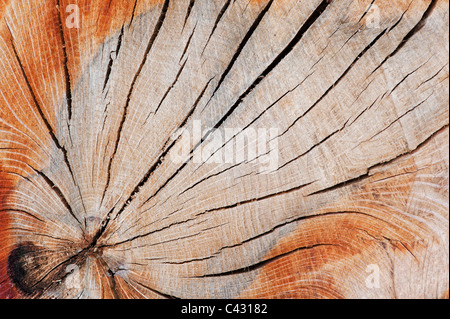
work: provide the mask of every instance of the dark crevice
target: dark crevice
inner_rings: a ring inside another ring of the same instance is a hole
[[[364,93],[367,91],[370,86],[375,80],[376,79],[372,79],[364,88],[358,95],[354,100],[351,105],[351,107],[358,101],[363,94]]]
[[[115,277],[115,273],[110,269],[108,269],[107,274],[108,279],[109,277],[110,287],[114,297],[114,299],[120,299],[120,295],[118,293],[117,289],[117,285]]]
[[[196,258],[184,261],[174,262],[176,261],[168,262],[164,262],[164,264],[176,265],[180,265],[189,263],[193,262],[202,261],[208,260],[214,258],[214,256],[208,256],[206,257]]]
[[[107,179],[105,184],[105,188],[102,199],[103,200],[110,183],[112,163],[118,150],[119,144],[121,138],[123,127],[128,114],[128,108],[131,100],[131,96],[138,78],[141,73],[143,68],[147,61],[148,56],[159,33],[164,22],[169,5],[170,0],[165,0],[164,4],[161,10],[161,12],[153,33],[150,39],[144,54],[144,57],[131,83],[127,98],[122,115],[122,119],[119,126],[115,142],[115,146],[112,154],[110,158],[107,170]]]
[[[383,182],[391,179],[405,176],[418,173],[419,172],[428,168],[430,167],[428,166],[412,171],[408,171],[403,173],[399,173],[383,178],[375,180],[372,181],[373,184]]]
[[[74,183],[76,185],[81,197],[81,193],[79,188],[77,185],[74,174],[69,161],[68,157],[68,153],[64,146],[61,145],[54,132],[52,127],[44,114],[43,110],[41,107],[33,90],[30,82],[26,73],[23,65],[20,59],[13,40],[11,40],[12,48],[20,68],[22,74],[37,110],[44,124],[47,129],[52,140],[58,149],[62,152],[63,156],[63,160],[67,167]],[[69,205],[70,211],[72,211],[70,207]]]
[[[396,55],[410,39],[422,29],[425,25],[428,18],[429,17],[436,6],[438,1],[436,0],[432,0],[426,11],[424,13],[419,21],[408,33],[400,42],[400,44],[387,56],[385,58],[371,73],[369,76],[373,74],[385,64],[388,60]]]
[[[17,176],[22,179],[23,179],[28,182],[36,186],[35,183],[34,183],[30,180],[31,179],[27,177],[15,172],[10,171],[0,170],[1,173],[3,173],[11,175]]]
[[[370,177],[369,173],[370,169],[367,169],[367,172],[354,178],[345,181],[324,189],[308,194],[306,196],[310,196],[322,194],[329,192],[348,186],[359,183],[363,180]]]
[[[117,283],[115,277],[115,272],[112,270],[110,268],[106,261],[102,257],[96,258],[106,271],[106,276],[109,282],[109,283],[114,299],[120,299],[120,296],[117,289]]]
[[[355,117],[355,119],[350,122],[347,122],[346,126],[350,126],[358,120],[362,115],[373,107],[377,102],[383,98],[380,99],[381,95],[377,97],[376,97],[374,101],[367,107]]]
[[[217,92],[221,86],[223,82],[235,63],[240,55],[242,51],[253,34],[258,27],[264,17],[269,10],[274,0],[270,0],[268,3],[258,16],[248,31],[239,45],[236,51],[227,67],[223,73],[210,99],[211,100]]]
[[[91,243],[88,247],[88,248],[92,248],[96,246],[98,242],[98,241],[105,232],[107,227],[108,226],[111,219],[111,214],[115,207],[113,207],[108,213],[106,217],[102,222],[100,229],[96,232],[92,239]]]
[[[296,223],[316,218],[346,214],[355,214],[364,215],[373,218],[380,219],[376,217],[369,214],[357,211],[341,211],[329,212],[313,215],[297,217],[286,221],[275,226],[270,229],[252,237],[246,239],[238,243],[221,247],[217,252],[210,256],[199,258],[192,259],[184,261],[178,262],[164,262],[170,264],[184,264],[196,261],[201,261],[210,259],[214,258],[222,252],[223,250],[238,247],[248,243],[264,237],[273,233],[278,229]]]
[[[285,97],[292,92],[302,85],[314,72],[312,72],[307,76],[298,84],[293,88],[289,90],[283,94],[274,102],[265,109],[241,130],[241,132],[243,132],[257,121],[267,112]],[[203,161],[206,163],[211,158],[221,149],[227,145],[232,139],[238,135],[239,134],[235,134],[228,140],[219,148],[210,155],[206,161]],[[202,168],[203,163],[195,170],[196,172],[201,166]],[[239,164],[232,166],[235,167],[242,164],[243,163],[237,163]],[[255,160],[260,157],[259,155]],[[266,154],[261,154],[264,155],[268,155]],[[184,190],[183,193],[185,192]]]
[[[53,129],[45,115],[42,108],[39,103],[26,73],[23,65],[17,51],[13,40],[11,40],[12,48],[24,79],[26,83],[28,89],[30,93],[37,110],[43,122],[49,133],[52,140],[57,147],[59,149],[63,152],[64,159],[71,174],[73,175],[70,164],[69,165],[67,154],[67,150],[61,145],[54,132]]]
[[[298,252],[302,250],[313,249],[318,247],[331,246],[337,246],[334,244],[326,244],[320,243],[309,246],[301,247],[292,250],[267,259],[249,266],[230,271],[219,273],[207,274],[199,276],[195,276],[192,278],[203,278],[218,277],[243,274],[254,271],[262,268],[270,263],[274,262],[284,257],[286,257],[294,253]]]
[[[407,78],[416,72],[426,64],[432,59],[432,57],[415,69],[409,73],[405,76],[404,76],[402,80],[397,83],[390,91],[388,95],[389,96],[404,82]]]
[[[382,162],[376,164],[370,167],[366,171],[366,173],[359,176],[324,189],[305,195],[310,196],[314,195],[323,194],[327,192],[333,191],[346,186],[359,183],[363,180],[372,176],[370,172],[374,169],[381,166],[386,166],[403,157],[416,152],[437,135],[441,133],[445,130],[450,126],[446,124],[428,137],[415,148],[406,152],[400,154],[391,159],[386,160]]]
[[[417,89],[423,85],[427,83],[436,77],[448,64],[448,62],[442,67],[434,74],[429,78],[421,83],[416,89]]]
[[[216,20],[212,30],[204,47],[202,51],[201,55],[202,57],[205,50],[208,45],[210,40],[214,33],[224,14],[228,8],[231,2],[231,0],[227,0],[227,1],[221,9]]]
[[[71,84],[70,75],[68,67],[68,57],[65,37],[64,34],[62,19],[61,14],[62,16],[62,12],[58,12],[58,17],[59,32],[61,40],[63,55],[63,68],[65,80],[66,96],[67,103],[68,109],[68,120],[70,121],[72,117],[72,99]],[[57,6],[57,8],[61,9],[60,2],[60,0],[56,0]]]
[[[360,231],[364,233],[369,237],[380,244],[384,249],[385,247],[383,240],[383,239],[387,241],[392,247],[398,247],[397,244],[401,245],[407,252],[413,256],[416,261],[419,261],[415,255],[413,253],[403,242],[399,240],[395,240],[385,236],[379,236],[379,237],[372,234],[368,231],[362,228],[355,227],[354,229]]]
[[[155,289],[145,285],[139,282],[133,280],[133,282],[134,282],[140,286],[151,291],[152,292],[164,298],[169,299],[181,299],[175,296],[164,293],[161,292]]]
[[[211,134],[213,130],[219,128],[228,118],[253,89],[284,59],[293,49],[297,45],[304,35],[322,14],[325,11],[329,4],[326,0],[324,0],[316,9],[310,16],[300,29],[296,35],[277,57],[271,63],[242,95],[238,99],[230,108],[226,114],[216,123],[213,128],[206,133],[204,140]]]
[[[145,245],[146,248],[152,247],[160,245],[165,244],[172,242],[178,242],[181,240],[196,237],[202,233],[200,232],[198,232],[196,233],[184,236],[182,236],[168,240],[157,242],[153,244]]]
[[[372,0],[372,1],[366,9],[366,10],[359,20],[358,21],[359,24],[363,19],[369,12],[373,5],[375,1],[376,0]]]
[[[244,131],[254,123],[275,105],[280,101],[287,95],[293,91],[301,85],[304,81],[302,81],[302,82],[290,90],[285,93],[262,112],[247,125],[242,129],[242,133]],[[222,171],[208,176],[198,181],[192,185],[190,186],[178,195],[179,196],[183,195],[183,194],[192,189],[203,182],[213,177],[219,176],[220,175],[242,164],[243,163],[238,163],[236,164],[231,166]],[[223,144],[218,150],[221,149],[227,145],[236,135],[233,135],[230,139]],[[214,151],[205,162],[207,162],[209,158],[210,158],[215,155],[217,151]],[[195,170],[196,172],[202,165],[202,164]]]
[[[122,207],[117,213],[114,219],[117,219],[122,213],[144,185],[148,182],[154,171],[161,165],[168,153],[178,140],[174,140],[165,150],[164,149],[170,140],[169,138],[164,145],[162,154],[160,155],[158,159],[151,167],[139,183],[134,189],[130,195],[128,199]],[[188,113],[183,121],[179,126],[180,129],[185,125],[195,110],[197,106],[203,97],[212,79],[210,79],[207,83],[202,91],[196,100]],[[108,213],[106,220],[104,221],[102,229],[100,229],[96,236],[95,243],[105,231],[110,219],[111,214],[115,207]],[[149,198],[143,205],[151,199]],[[156,195],[155,193],[152,197]]]
[[[373,218],[381,220],[377,217],[373,216],[369,214],[357,211],[353,211],[349,210],[350,211],[340,211],[328,212],[314,215],[304,216],[298,217],[287,221],[277,225],[267,231],[264,232],[257,235],[244,240],[236,244],[221,247],[214,255],[220,254],[223,250],[240,246],[247,243],[258,239],[268,235],[281,228],[295,223],[312,219],[323,217],[333,216],[345,214],[353,214],[364,215]]]
[[[43,220],[36,216],[31,213],[24,210],[18,209],[2,209],[4,210],[0,210],[0,213],[8,212],[12,212],[24,214],[37,220],[43,223],[47,222]]]
[[[385,237],[383,238],[387,239],[390,243],[391,241],[391,244],[395,242],[397,242],[408,251],[409,254],[415,259],[417,263],[420,263],[419,259],[416,256],[407,245],[403,243],[404,242],[397,240],[399,241],[395,241],[389,238]]]
[[[310,182],[306,184],[305,184],[286,190],[285,190],[256,198],[254,198],[242,201],[229,205],[210,209],[196,214],[196,216],[200,216],[211,212],[229,209],[244,205],[261,201],[279,196],[288,194],[293,192],[298,191],[314,183],[315,182]]]
[[[419,150],[432,139],[437,135],[441,133],[449,127],[449,124],[446,124],[428,137],[415,148],[406,152],[400,154],[391,159],[378,163],[374,165],[369,168],[369,171],[381,166],[384,166],[390,164],[395,161],[398,160],[403,157],[416,152]]]
[[[116,50],[111,53],[109,62],[107,68],[107,70],[104,83],[103,86],[103,91],[105,91],[105,89],[109,81],[112,70],[112,68],[114,61],[112,54],[113,52],[115,53],[115,57],[118,58],[119,52],[121,47],[123,34],[124,32],[124,26],[122,26],[118,40],[116,48]]]
[[[130,198],[131,200],[141,187],[145,185],[157,167],[161,165],[164,159],[175,144],[179,140],[174,140],[159,157],[157,162],[153,165],[136,188],[132,195]],[[187,122],[191,117],[205,93],[208,87],[212,80],[211,78],[207,83],[197,99],[183,121],[179,126],[179,128],[183,128]],[[149,201],[155,196],[156,196],[161,189],[177,174],[178,170],[173,176],[150,197],[141,205],[143,205]],[[166,144],[171,140],[168,139],[165,144]]]
[[[188,40],[185,46],[179,61],[180,64],[183,59],[188,49],[192,39],[195,32],[195,30],[197,26],[197,23],[194,27],[192,32],[188,39]]]
[[[131,25],[132,24],[135,17],[135,14],[138,0],[135,0],[135,2],[132,10],[131,17],[129,25]]]
[[[71,264],[75,265],[79,267],[92,251],[90,246],[78,252],[54,266],[43,274],[42,276],[38,277],[37,272],[41,269],[43,273],[45,268],[51,263],[50,258],[40,259],[38,253],[51,251],[43,247],[39,247],[30,242],[25,242],[17,245],[17,248],[12,251],[8,258],[8,272],[9,276],[13,281],[16,287],[28,296],[33,297],[39,297],[47,290],[58,285],[63,280],[72,273],[67,273],[63,266],[67,266]]]
[[[196,182],[190,186],[178,195],[179,196],[181,196],[198,185],[204,182],[209,179],[220,175],[240,165],[242,163],[238,163],[238,164],[233,165],[217,173],[209,175],[206,177]]]
[[[107,10],[105,11],[109,11],[109,8],[110,10],[112,0],[109,0],[107,7]]]
[[[211,78],[206,84],[202,91],[196,100],[188,113],[183,121],[179,126],[179,128],[183,128],[191,117],[198,105],[203,97],[213,78]]]
[[[192,11],[192,9],[195,3],[195,0],[190,0],[190,2],[188,6],[186,15],[184,21],[182,31],[183,31],[190,16]]]
[[[412,0],[409,4],[406,10],[405,10],[397,21],[393,26],[389,28],[389,32],[394,29],[394,28],[398,26],[398,25],[402,20],[404,17],[404,16],[409,9],[410,9],[411,5],[414,1],[415,0]]]
[[[329,5],[328,1],[324,0],[314,11],[306,21],[292,40],[264,71],[242,95],[238,99],[233,106],[231,106],[227,113],[214,125],[214,127],[207,131],[202,140],[198,142],[190,152],[190,159],[192,156],[195,151],[208,137],[213,131],[221,126],[235,110],[250,92],[273,70],[293,49],[303,37],[303,36],[323,13]],[[180,172],[187,165],[188,161],[186,161],[158,190],[155,194],[150,197],[146,202],[147,202],[152,198]],[[270,5],[265,6],[267,10]],[[261,15],[260,19],[262,19]]]
[[[60,281],[72,273],[66,273],[63,266],[66,266],[72,264],[80,266],[80,261],[86,259],[87,254],[89,253],[88,249],[84,249],[53,267],[47,272],[38,280],[32,285],[32,289],[38,289],[41,291],[47,290],[56,283],[56,280],[50,280],[54,277],[59,278]],[[57,272],[54,276],[50,276],[53,272]],[[47,286],[44,288],[40,288],[44,285]],[[45,279],[50,278],[47,280]]]
[[[77,218],[72,209],[68,201],[59,187],[55,185],[55,184],[46,174],[41,171],[37,170],[33,167],[29,165],[28,165],[32,170],[44,179],[44,180],[50,188],[52,190],[56,193],[70,214],[80,225],[81,227],[81,221]]]
[[[302,157],[306,155],[316,148],[324,143],[342,130],[346,125],[346,122],[343,127],[336,130],[330,134],[326,137],[321,140],[317,143],[316,143],[307,150],[279,167],[278,170],[280,170],[286,166],[296,161]]]
[[[296,125],[299,120],[303,118],[316,106],[333,90],[348,73],[367,51],[371,49],[384,34],[386,34],[388,29],[384,29],[367,47],[365,47],[349,66],[342,74],[321,96],[318,100],[314,103],[299,117],[278,137],[280,137],[287,133],[292,127]]]
[[[97,240],[100,238],[101,234],[100,231],[94,238],[91,244],[86,247],[70,257],[59,263],[44,274],[41,278],[36,281],[30,286],[28,290],[36,291],[41,294],[43,290],[42,286],[46,284],[47,286],[45,289],[48,289],[55,284],[55,282],[62,280],[70,274],[65,273],[65,269],[62,269],[64,265],[74,264],[80,267],[80,263],[85,260],[90,255],[96,252],[97,248]],[[50,280],[54,277],[58,277],[60,280]],[[52,277],[51,274],[56,271],[56,274]],[[45,180],[51,184],[53,183],[47,179]],[[107,274],[114,274],[111,270]]]
[[[335,59],[335,56],[339,53],[340,53],[343,48],[359,33],[361,32],[361,28],[363,27],[359,27],[359,28],[355,30],[353,34],[343,43],[339,49],[332,57],[332,59]],[[319,61],[315,63],[318,64],[316,63],[321,62]],[[323,55],[322,59],[324,57]]]
[[[377,136],[384,132],[388,129],[393,125],[398,122],[407,115],[412,112],[417,108],[423,104],[432,96],[433,92],[429,94],[430,95],[420,102],[398,117],[387,126],[368,139],[368,141],[371,140]],[[360,143],[355,147],[357,147],[364,142]]]
[[[131,242],[140,238],[148,237],[149,236],[166,230],[174,226],[185,224],[194,220],[196,220],[194,218],[190,218],[182,221],[172,223],[168,225],[158,229],[156,229],[146,233],[137,235],[128,239],[115,243],[102,245],[98,248],[107,248],[116,247],[123,244]],[[96,242],[92,245],[95,246]]]
[[[71,240],[54,236],[47,234],[35,232],[37,231],[34,229],[29,229],[18,227],[11,227],[9,228],[5,228],[5,230],[12,230],[17,231],[28,232],[33,234],[33,236],[44,237],[60,241],[68,243],[71,245],[75,244],[75,242]],[[8,210],[10,211],[19,212],[18,210]]]
[[[154,112],[155,116],[158,111],[169,94],[177,82],[180,76],[183,71],[188,59],[186,59],[184,63],[182,65],[176,76],[174,81],[173,82],[167,90],[162,98],[155,111]],[[147,117],[146,121],[148,119]]]

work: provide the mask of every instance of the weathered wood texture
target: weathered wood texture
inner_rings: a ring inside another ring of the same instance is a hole
[[[0,0],[0,298],[448,298],[449,280],[449,118],[449,9],[447,0],[232,0],[111,0]],[[256,142],[272,149],[239,158],[255,145],[248,132],[265,132],[277,133]],[[176,161],[175,155],[187,145],[187,161]],[[225,128],[247,129],[232,135],[223,133]],[[191,142],[173,134],[181,127]],[[236,145],[234,159],[224,160],[230,153]],[[247,137],[239,150],[239,138]]]

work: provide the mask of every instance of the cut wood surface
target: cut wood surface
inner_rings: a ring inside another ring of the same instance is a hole
[[[0,298],[449,298],[449,7],[448,0],[134,0],[0,0]]]

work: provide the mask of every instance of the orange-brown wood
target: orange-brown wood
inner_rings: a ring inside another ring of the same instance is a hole
[[[349,1],[345,0],[301,2],[284,0],[218,1],[213,3],[185,0],[78,0],[80,27],[69,27],[65,21],[74,13],[65,10],[74,0],[15,1],[0,0],[0,298],[102,297],[106,299],[188,297],[293,298],[341,298],[364,297],[396,298],[440,296],[448,300],[448,282],[435,283],[442,273],[441,250],[448,246],[448,208],[441,201],[448,198],[448,155],[442,146],[448,144],[448,99],[441,97],[448,88],[448,61],[440,55],[445,49],[441,42],[432,47],[425,40],[440,36],[441,25],[448,25],[448,0]],[[168,163],[172,141],[165,126],[176,120],[192,131],[192,121],[199,118],[212,127],[217,123],[241,127],[247,123],[297,128],[296,122],[304,118],[309,120],[302,136],[287,132],[280,156],[287,163],[296,158],[307,168],[290,163],[270,176],[253,170],[252,161],[208,169],[201,165]],[[87,189],[94,188],[95,174],[104,191],[100,206],[84,206],[82,218],[72,211],[85,204]],[[67,276],[65,266],[77,266],[86,287],[59,290]],[[368,115],[374,113],[373,127],[366,122],[341,140],[332,139]],[[380,269],[380,287],[374,290],[365,284],[373,264]],[[82,118],[83,110],[91,110],[98,105],[86,105],[83,99],[104,107],[98,119]],[[28,255],[34,268],[24,268],[24,283],[18,282],[11,268],[20,268]],[[99,61],[109,60],[103,70],[107,77],[117,71],[109,86],[98,75]],[[135,51],[117,56],[110,41],[126,45]],[[367,27],[373,17],[373,4],[380,13],[375,31]],[[276,28],[299,12],[291,30]],[[264,43],[264,32],[273,33],[279,44]],[[32,198],[55,205],[56,216]],[[83,176],[91,152],[99,158]],[[354,68],[369,76],[355,84]],[[348,158],[339,163],[332,160],[344,158],[340,143],[348,148]],[[361,152],[363,143],[373,143],[373,153]],[[100,96],[90,92],[94,85],[104,86]],[[364,163],[371,156],[382,159],[375,165]],[[373,129],[374,135],[367,141],[360,137]],[[331,126],[342,121],[344,126],[336,130]],[[145,167],[143,176],[130,176]],[[161,101],[156,110],[147,105]],[[302,40],[292,44],[299,31]],[[360,113],[343,114],[351,108]],[[424,55],[430,59],[416,65]],[[312,101],[304,111],[303,101]],[[262,69],[254,80],[252,72]],[[127,171],[134,157],[134,169]],[[79,111],[77,121],[71,119]]]

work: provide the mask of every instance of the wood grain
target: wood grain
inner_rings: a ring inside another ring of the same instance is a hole
[[[444,298],[448,298],[449,160],[448,145],[449,91],[448,0],[343,0],[325,1],[255,0],[138,0],[134,1],[0,0],[0,298]],[[79,25],[67,23],[71,16],[70,5],[78,9]],[[254,145],[271,147],[251,156]],[[183,148],[188,151],[182,161],[174,160]]]

